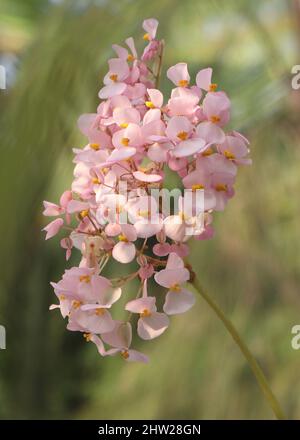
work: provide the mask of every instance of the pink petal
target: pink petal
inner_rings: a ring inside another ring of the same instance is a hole
[[[117,95],[121,95],[125,90],[127,86],[126,84],[121,82],[122,83],[115,83],[107,85],[100,89],[99,93],[98,95],[100,99],[105,99],[110,98]]]
[[[162,180],[162,176],[157,174],[147,174],[143,172],[139,171],[135,171],[134,173],[133,171],[133,176],[138,180],[143,182],[147,182],[151,183],[154,182],[158,182]]]
[[[206,68],[199,71],[196,76],[196,83],[198,87],[204,90],[208,91],[211,84],[212,76],[212,68],[208,67],[210,68]]]
[[[204,151],[206,148],[206,144],[205,140],[198,138],[200,139],[192,139],[180,142],[180,143],[176,145],[173,151],[174,156],[178,158],[184,157],[198,153]]]
[[[203,122],[202,122],[198,125],[196,130],[197,136],[203,139],[208,143],[214,144],[218,144],[222,143],[225,139],[225,135],[223,131],[217,124],[207,121]]]
[[[146,298],[141,298],[128,302],[125,307],[125,310],[129,311],[133,313],[141,313],[146,309],[150,311],[156,311],[156,305],[155,307],[156,298],[154,297],[144,297]]]
[[[194,305],[195,301],[195,297],[193,293],[187,290],[183,289],[179,292],[174,292],[170,291],[167,293],[165,303],[163,309],[166,314],[171,315],[183,313],[187,311]]]
[[[189,83],[190,79],[186,63],[179,63],[167,69],[167,76],[176,86],[180,86],[180,81],[187,81],[186,85]]]
[[[147,92],[153,105],[157,108],[161,108],[163,104],[163,95],[159,90],[155,89],[147,89]]]
[[[138,334],[142,339],[147,340],[155,338],[161,335],[167,328],[169,324],[169,318],[163,313],[154,312],[148,317],[140,318],[138,321],[138,328],[137,330]]]
[[[144,30],[148,33],[151,40],[155,39],[156,34],[158,25],[160,23],[155,18],[151,18],[143,21],[143,25],[142,26]]]
[[[79,201],[80,200],[72,200],[68,203],[67,211],[71,214],[77,212],[83,211],[89,209],[89,207],[90,207],[88,203]]]
[[[102,337],[103,341],[113,347],[118,348],[126,348],[130,346],[131,345],[132,335],[132,331],[131,324],[128,322],[115,321],[115,325],[114,329],[110,332],[105,333]]]
[[[173,270],[175,269],[168,270],[170,269],[164,269],[156,273],[154,277],[156,282],[160,285],[169,289],[172,285],[179,284],[179,285],[189,280],[190,276],[188,269],[184,268],[182,269]]]
[[[45,239],[47,240],[51,238],[57,234],[62,227],[64,223],[63,219],[59,218],[58,218],[49,223],[46,227],[43,228],[43,230],[47,232],[46,235]]]
[[[113,249],[112,254],[113,258],[121,263],[125,264],[130,262],[134,260],[136,253],[136,249],[134,244],[133,243],[129,243],[123,242],[121,241],[116,244]]]

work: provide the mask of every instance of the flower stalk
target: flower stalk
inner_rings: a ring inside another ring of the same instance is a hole
[[[255,377],[257,382],[269,405],[277,419],[282,420],[287,419],[277,399],[271,389],[264,373],[256,360],[232,323],[225,315],[221,308],[217,304],[203,288],[193,272],[190,282],[194,287],[195,289],[202,297],[222,322],[244,356]]]

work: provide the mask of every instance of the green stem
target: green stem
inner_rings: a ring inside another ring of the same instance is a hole
[[[232,323],[224,314],[224,313],[210,296],[206,292],[202,287],[195,276],[193,280],[193,277],[190,282],[195,288],[198,292],[214,311],[219,318],[223,323],[226,328],[236,343],[246,359],[262,391],[277,419],[286,419],[286,418],[280,406],[280,405],[268,384],[266,377],[256,360],[251,353],[247,346],[243,341]]]

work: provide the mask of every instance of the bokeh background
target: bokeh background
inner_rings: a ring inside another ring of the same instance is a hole
[[[233,102],[232,126],[244,132],[251,141],[253,166],[240,170],[236,187],[237,193],[225,212],[215,216],[216,235],[213,240],[193,245],[191,259],[203,284],[231,318],[264,369],[274,391],[289,417],[295,419],[300,417],[300,352],[291,349],[291,327],[300,323],[300,231],[299,227],[300,149],[300,92],[291,88],[291,66],[300,63],[300,1],[284,0],[100,0],[96,1],[0,0],[0,64],[5,65],[8,73],[8,88],[0,91],[0,195],[1,205],[0,228],[0,323],[7,329],[7,350],[0,350],[0,418],[20,418],[148,418],[225,418],[271,418],[272,414],[264,400],[248,366],[224,328],[200,297],[190,313],[174,318],[168,331],[159,340],[137,345],[152,358],[149,366],[128,364],[117,358],[101,359],[92,345],[85,343],[80,335],[67,332],[59,313],[47,311],[55,297],[48,281],[58,280],[65,267],[64,255],[56,238],[46,243],[40,230],[46,223],[41,213],[43,199],[56,201],[63,190],[69,187],[72,177],[72,147],[85,145],[75,124],[80,113],[94,111],[98,101],[97,95],[113,43],[120,43],[130,36],[136,36],[137,46],[142,47],[141,24],[144,18],[155,17],[160,20],[159,35],[167,40],[163,76],[167,67],[180,61],[188,61],[191,76],[203,67],[212,66],[215,72],[214,80],[228,92]],[[172,85],[163,79],[161,85],[167,93]],[[76,256],[69,264],[77,264]]]

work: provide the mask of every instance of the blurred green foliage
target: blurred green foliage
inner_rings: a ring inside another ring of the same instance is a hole
[[[158,340],[140,345],[152,358],[149,366],[129,365],[117,359],[101,359],[94,348],[71,332],[66,332],[61,318],[54,312],[50,314],[47,309],[54,297],[49,281],[58,279],[65,267],[64,256],[57,239],[44,243],[41,229],[45,223],[41,213],[42,199],[56,200],[72,179],[72,160],[71,147],[84,145],[76,127],[77,118],[81,113],[94,111],[111,44],[120,43],[130,35],[136,36],[140,47],[141,24],[144,18],[154,16],[160,20],[159,34],[167,40],[163,76],[167,67],[180,61],[189,62],[191,76],[201,68],[210,65],[214,68],[214,80],[228,92],[233,101],[232,127],[242,130],[251,140],[253,166],[240,170],[235,196],[224,213],[215,216],[216,235],[213,240],[193,245],[191,259],[202,282],[230,316],[265,370],[273,388],[289,417],[298,419],[300,412],[299,353],[291,348],[291,326],[300,323],[299,192],[299,132],[300,92],[291,89],[291,65],[299,64],[300,16],[298,1],[262,0],[213,0],[91,1],[53,2],[42,1],[0,0],[0,19],[6,30],[2,39],[0,30],[0,52],[15,49],[21,61],[15,85],[7,91],[0,91],[1,168],[0,181],[1,218],[0,321],[7,329],[7,351],[0,351],[0,418],[270,418],[271,414],[243,358],[215,316],[200,299],[189,314],[173,318],[169,331]],[[172,85],[162,78],[161,86],[167,94]],[[18,45],[10,41],[18,34]]]

